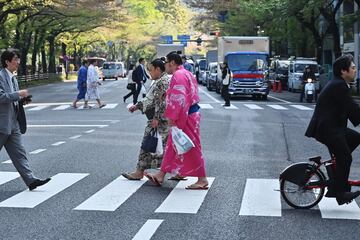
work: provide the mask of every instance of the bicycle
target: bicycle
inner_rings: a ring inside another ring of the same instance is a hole
[[[319,203],[323,198],[325,189],[333,184],[334,174],[336,168],[336,164],[334,156],[329,160],[321,161],[321,156],[318,156],[309,158],[310,163],[305,162],[295,163],[287,167],[280,175],[279,182],[280,180],[280,191],[283,198],[288,205],[297,209],[310,209]],[[356,186],[360,187],[360,180],[349,180],[350,186]],[[327,177],[321,169],[320,169],[323,165],[326,169]]]

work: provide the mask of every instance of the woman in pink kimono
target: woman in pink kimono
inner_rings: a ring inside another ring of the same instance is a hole
[[[180,55],[171,52],[167,57],[165,68],[168,73],[173,75],[171,79],[170,86],[166,94],[166,105],[165,116],[168,120],[171,126],[176,126],[189,136],[194,143],[195,147],[190,150],[186,153],[182,155],[177,155],[173,143],[170,131],[163,159],[161,166],[161,170],[153,175],[146,173],[145,175],[150,181],[159,186],[162,184],[162,183],[167,172],[178,176],[197,176],[199,181],[185,188],[191,190],[208,189],[208,181],[207,181],[204,161],[201,149],[200,136],[200,108],[198,104],[199,100],[197,82],[192,73],[184,69]]]

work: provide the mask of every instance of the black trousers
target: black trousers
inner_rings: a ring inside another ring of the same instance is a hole
[[[357,132],[351,129],[347,128],[344,135],[344,133],[335,134],[329,137],[327,141],[324,141],[324,143],[329,149],[330,153],[334,154],[336,161],[336,167],[334,189],[337,192],[347,192],[351,190],[351,186],[348,183],[349,174],[352,161],[352,157],[351,153],[355,150],[360,143],[360,133]]]
[[[140,82],[136,84],[137,86],[136,90],[134,94],[133,100],[134,104],[136,104],[138,100],[138,97],[141,91],[142,85],[142,83]]]
[[[225,101],[225,105],[230,105],[230,98],[229,89],[229,85],[223,85],[222,88],[222,95]]]
[[[124,100],[125,100],[131,96],[133,95],[133,103],[136,104],[136,102],[134,100],[136,92],[136,84],[132,84],[132,88],[131,88],[129,93],[128,94],[124,96]]]

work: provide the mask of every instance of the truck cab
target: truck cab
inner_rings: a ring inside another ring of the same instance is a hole
[[[240,95],[250,95],[256,98],[260,98],[266,100],[269,93],[268,76],[269,57],[268,53],[264,52],[230,52],[225,55],[224,62],[227,62],[229,69],[232,74],[229,87],[229,92],[231,96]],[[221,88],[217,91],[221,91],[222,84],[222,80],[218,78],[218,88]]]

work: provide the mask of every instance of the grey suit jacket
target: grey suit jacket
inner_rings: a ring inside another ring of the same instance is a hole
[[[6,134],[10,135],[13,128],[14,120],[17,119],[20,126],[24,127],[24,120],[26,129],[26,122],[24,110],[21,104],[19,104],[19,108],[19,112],[16,111],[13,103],[20,100],[19,92],[13,92],[10,85],[8,81],[11,81],[9,76],[5,69],[1,69],[0,72],[0,133]],[[22,133],[24,132],[22,128]],[[20,109],[22,109],[22,113],[21,111]]]

